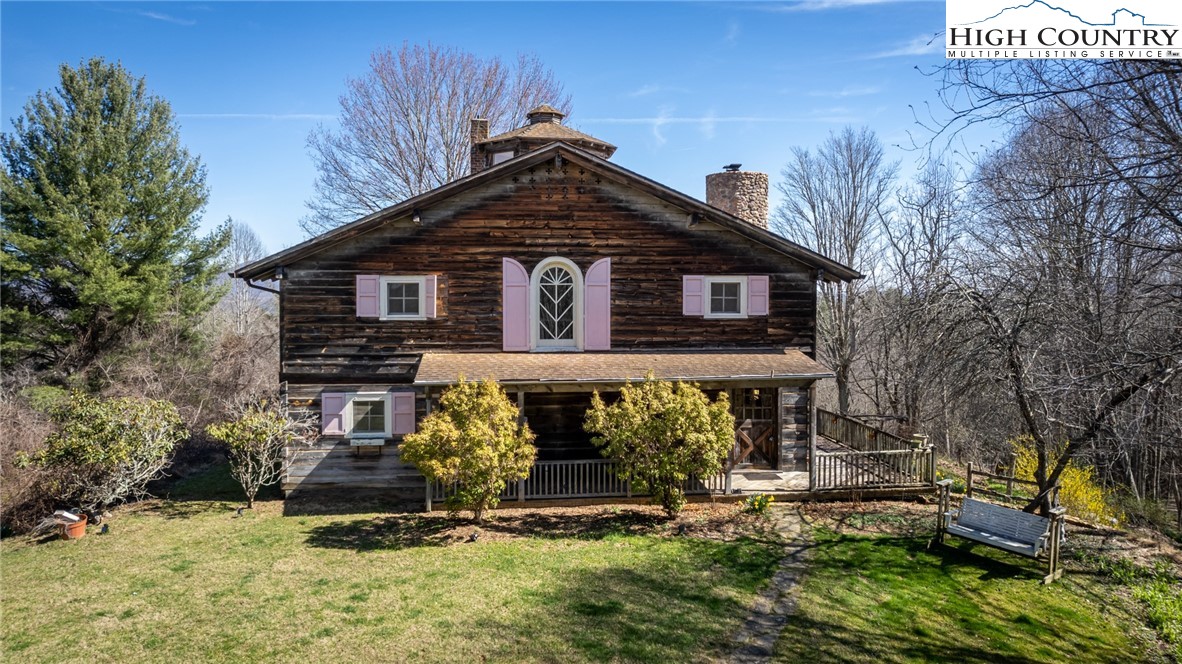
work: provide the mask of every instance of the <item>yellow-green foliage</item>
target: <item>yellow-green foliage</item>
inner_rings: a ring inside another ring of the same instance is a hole
[[[265,399],[244,408],[237,418],[208,426],[206,433],[228,445],[231,474],[241,485],[246,496],[248,508],[253,508],[255,496],[261,488],[277,482],[281,473],[281,464],[286,446],[298,438],[291,421],[277,403]]]
[[[670,515],[677,513],[686,503],[682,486],[691,474],[703,479],[719,473],[728,452],[734,444],[734,419],[725,393],[712,403],[695,384],[655,380],[651,371],[640,385],[627,384],[621,389],[620,398],[610,406],[605,404],[597,392],[593,395],[592,406],[587,412],[584,427],[586,431],[598,434],[593,440],[605,457],[617,460],[624,473],[643,491],[650,493],[655,504],[661,504]]]
[[[472,510],[477,521],[481,520],[485,510],[495,508],[507,483],[527,477],[535,461],[534,435],[527,426],[519,425],[517,408],[510,402],[503,389],[491,378],[478,382],[466,382],[461,375],[459,383],[446,389],[441,396],[440,409],[422,420],[418,432],[405,436],[401,448],[402,458],[416,466],[429,480],[458,485],[457,492],[449,501],[449,508]]]
[[[1060,477],[1059,503],[1066,508],[1069,515],[1095,522],[1108,523],[1120,521],[1120,514],[1110,505],[1110,492],[1098,484],[1094,478],[1094,471],[1092,467],[1078,464],[1073,459],[1067,465]],[[1022,436],[1009,441],[1016,454],[1016,478],[1033,481],[1037,463],[1037,456],[1033,440],[1028,436]]]

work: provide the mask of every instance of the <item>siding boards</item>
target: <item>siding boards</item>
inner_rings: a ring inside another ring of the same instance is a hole
[[[281,379],[293,382],[411,381],[419,353],[430,350],[499,350],[501,346],[501,257],[513,257],[530,270],[542,259],[556,255],[571,259],[584,271],[599,258],[612,257],[612,349],[798,347],[814,347],[815,285],[806,266],[705,223],[688,228],[688,215],[642,193],[569,167],[563,170],[539,168],[456,197],[423,213],[423,227],[396,222],[288,266],[281,320],[283,336]],[[681,276],[685,274],[771,274],[770,316],[737,320],[711,320],[681,316]],[[355,318],[354,276],[358,274],[439,274],[439,317],[433,320],[388,322]]]

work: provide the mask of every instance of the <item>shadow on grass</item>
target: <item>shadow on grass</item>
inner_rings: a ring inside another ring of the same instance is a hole
[[[800,601],[801,611],[790,619],[777,650],[778,661],[789,661],[807,651],[815,662],[953,661],[977,663],[996,662],[1093,662],[1132,661],[1111,618],[1083,598],[1091,593],[1076,580],[1068,579],[1043,587],[1040,563],[969,542],[928,547],[926,538],[888,537],[858,537],[823,533],[818,536]]]
[[[488,633],[515,635],[498,643],[495,649],[484,654],[494,662],[522,657],[520,643],[530,643],[527,652],[549,652],[553,660],[667,662],[714,661],[728,655],[731,637],[748,614],[751,598],[774,574],[784,549],[747,539],[725,542],[692,538],[640,539],[629,546],[654,547],[623,565],[579,569],[552,576],[543,589],[523,591],[522,602],[533,608],[508,618],[503,614],[483,615],[452,627],[460,639],[480,639]]]
[[[480,524],[470,519],[448,516],[442,513],[416,514],[400,514],[335,522],[312,528],[307,543],[316,547],[349,549],[358,551],[393,550],[421,546],[441,546],[460,541],[475,531],[518,538],[577,539],[595,540],[615,535],[639,535],[655,533],[668,520],[658,515],[636,511],[569,514],[552,514],[531,511],[508,515],[500,513],[493,514]]]
[[[186,519],[213,511],[226,511],[245,505],[245,497],[241,485],[231,476],[228,461],[222,460],[186,477],[165,480],[151,489],[161,500],[146,509],[151,513],[167,519]],[[261,489],[256,497],[255,503],[282,500],[282,493],[275,484]]]

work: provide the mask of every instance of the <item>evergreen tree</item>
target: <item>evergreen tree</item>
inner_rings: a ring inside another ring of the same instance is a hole
[[[121,66],[95,58],[75,69],[63,64],[60,88],[36,93],[0,143],[5,168],[0,176],[0,211],[3,215],[0,293],[0,351],[6,364],[29,360],[39,369],[52,367],[66,374],[84,368],[134,326],[156,322],[167,315],[184,327],[216,302],[221,294],[213,286],[229,236],[227,228],[199,237],[200,213],[207,200],[204,166],[180,146],[171,107],[163,99],[149,94],[143,79],[135,79]]]

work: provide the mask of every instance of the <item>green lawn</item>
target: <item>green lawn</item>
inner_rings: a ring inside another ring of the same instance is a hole
[[[927,537],[869,536],[838,534],[829,529],[814,530],[815,543],[796,615],[789,622],[777,646],[777,661],[794,662],[805,652],[816,662],[1034,662],[1063,663],[1156,661],[1160,658],[1130,607],[1104,580],[1090,574],[1068,572],[1065,578],[1049,586],[1040,585],[1041,563],[952,538],[949,546],[927,548]]]
[[[766,535],[729,541],[672,535],[651,512],[601,508],[577,518],[577,533],[543,515],[485,527],[477,543],[456,541],[454,524],[437,515],[375,513],[351,515],[283,516],[281,502],[268,502],[236,519],[232,502],[172,500],[118,513],[107,536],[91,533],[79,542],[5,540],[0,555],[3,589],[2,650],[7,661],[37,662],[242,661],[542,661],[696,661],[718,655],[745,616],[754,595],[775,570],[782,546]]]
[[[358,514],[312,515],[272,498],[236,518],[237,492],[222,467],[167,490],[170,498],[118,511],[108,535],[91,534],[77,542],[6,539],[0,547],[0,581],[3,593],[0,650],[5,661],[35,662],[362,661],[711,661],[723,656],[753,600],[775,572],[783,546],[758,519],[737,515],[737,505],[691,512],[674,525],[654,511],[622,507],[499,512],[474,543],[465,542],[474,526],[442,516],[393,512],[375,503]],[[810,529],[813,543],[796,613],[780,636],[778,662],[1130,662],[1160,659],[1135,601],[1124,598],[1105,576],[1070,568],[1064,581],[1043,587],[1040,568],[1028,560],[966,543],[927,551],[928,509],[843,506],[826,508],[840,517]]]

